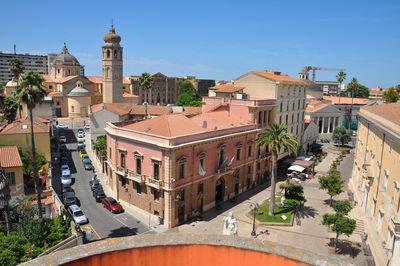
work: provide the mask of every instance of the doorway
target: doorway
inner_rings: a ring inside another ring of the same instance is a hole
[[[239,192],[239,183],[236,183],[235,186],[234,191],[236,196]]]
[[[216,203],[223,201],[224,197],[224,180],[223,178],[219,178],[221,179],[217,180],[216,185],[216,195],[215,199]]]
[[[180,206],[178,208],[178,221],[179,223],[183,223],[184,221],[184,205]]]

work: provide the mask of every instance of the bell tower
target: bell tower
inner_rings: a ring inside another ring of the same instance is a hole
[[[122,82],[123,68],[122,55],[123,57],[123,49],[120,45],[121,38],[116,32],[112,24],[109,32],[104,36],[104,40],[105,44],[102,48],[103,86],[103,103],[123,103],[123,86]]]

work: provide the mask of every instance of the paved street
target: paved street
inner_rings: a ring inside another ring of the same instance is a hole
[[[86,171],[83,166],[81,159],[77,150],[77,142],[76,138],[77,130],[70,130],[65,130],[65,134],[67,138],[68,156],[68,161],[72,177],[72,186],[78,200],[78,204],[89,220],[89,224],[82,226],[83,230],[88,230],[90,229],[95,233],[90,236],[90,240],[94,240],[101,239],[126,236],[145,233],[151,233],[148,227],[130,214],[126,212],[119,214],[113,214],[103,207],[102,203],[97,203],[93,197],[89,186],[89,182],[94,174],[92,171]],[[55,162],[53,157],[53,186],[61,200],[61,189],[59,157]]]

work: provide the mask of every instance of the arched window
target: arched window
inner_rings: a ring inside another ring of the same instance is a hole
[[[110,56],[110,50],[107,50],[107,58],[111,57]]]
[[[118,52],[117,54],[117,50],[114,50],[114,58],[117,58]]]

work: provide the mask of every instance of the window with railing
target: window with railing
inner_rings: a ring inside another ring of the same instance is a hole
[[[136,158],[136,174],[141,175],[141,171],[142,173],[141,169],[142,161],[140,158]]]
[[[126,156],[125,152],[120,152],[120,167],[125,168],[126,168]]]
[[[160,174],[160,163],[156,161],[153,161],[153,178],[157,180],[159,180]]]
[[[177,160],[178,170],[178,178],[180,179],[184,179],[185,177],[185,172],[186,168],[187,158],[183,156],[182,156]]]

